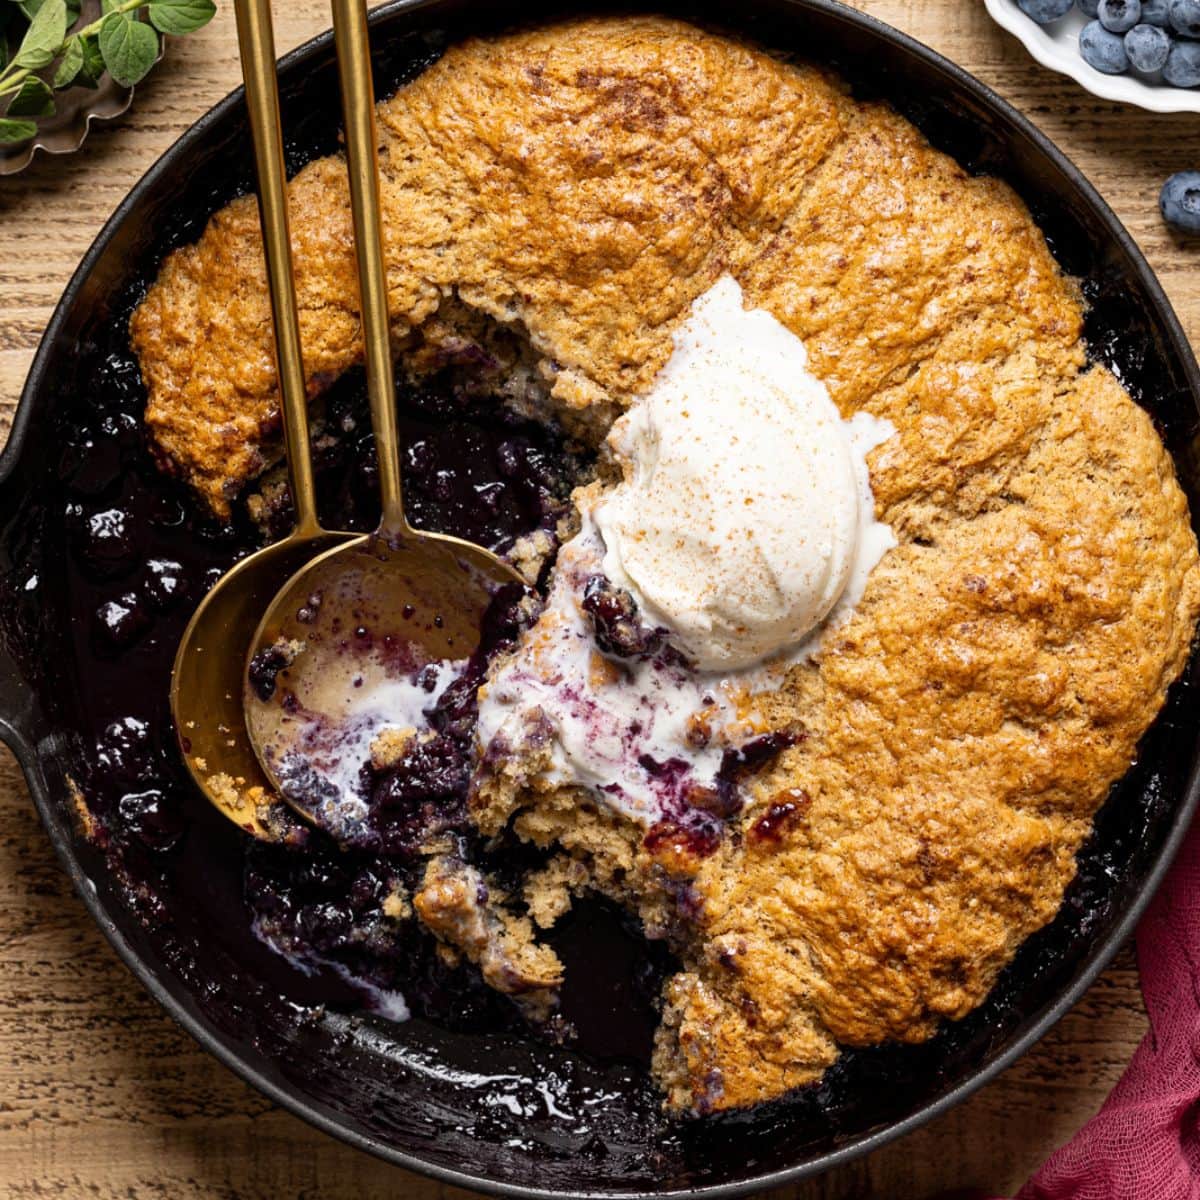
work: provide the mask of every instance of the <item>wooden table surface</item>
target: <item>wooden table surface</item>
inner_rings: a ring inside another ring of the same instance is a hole
[[[468,1195],[384,1165],[336,1142],[274,1107],[201,1051],[143,993],[91,922],[57,865],[12,758],[0,750],[0,1196],[145,1200],[206,1198],[330,1200]],[[823,1179],[777,1193],[800,1200],[866,1198],[921,1200],[952,1188],[979,1187],[1007,1193],[1093,1113],[1116,1081],[1146,1028],[1132,952],[1126,949],[1073,1012],[1031,1053],[972,1099],[915,1134]],[[199,116],[238,82],[233,19],[228,2],[208,28],[173,46],[124,119],[93,131],[81,153],[55,161],[41,158],[22,176],[0,180],[0,434],[2,439],[43,328],[72,271],[102,224],[144,170]],[[1170,236],[1158,218],[1156,202],[1160,182],[1175,169],[1200,166],[1196,118],[1155,116],[1094,99],[1069,82],[1036,66],[1012,39],[991,25],[979,0],[856,0],[857,5],[920,38],[973,71],[1035,120],[1084,169],[1124,220],[1156,269],[1195,344],[1200,328],[1200,250]],[[280,52],[328,25],[324,0],[288,0],[275,5]],[[1197,153],[1190,163],[1179,156],[1189,143]]]

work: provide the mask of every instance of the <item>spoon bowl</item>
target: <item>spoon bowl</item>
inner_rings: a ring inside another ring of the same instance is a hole
[[[332,549],[301,568],[279,591],[255,633],[245,675],[244,721],[265,773],[278,793],[300,814],[346,844],[363,839],[366,808],[359,774],[376,738],[420,736],[428,728],[424,713],[461,672],[478,644],[488,606],[499,592],[522,582],[511,566],[484,549],[454,538],[425,533],[387,539],[374,535]]]
[[[273,825],[264,822],[259,805],[269,803],[271,783],[262,770],[248,736],[243,711],[243,671],[247,648],[253,644],[251,630],[273,595],[305,563],[358,535],[319,530],[307,535],[294,534],[237,562],[205,597],[186,628],[175,658],[171,681],[170,700],[183,757],[197,784],[218,809],[248,832],[263,840],[277,840]]]

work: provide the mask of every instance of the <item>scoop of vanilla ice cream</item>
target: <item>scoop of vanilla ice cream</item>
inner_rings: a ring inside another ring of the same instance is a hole
[[[866,466],[858,467],[849,423],[843,422],[823,383],[808,370],[805,345],[765,310],[745,310],[738,283],[727,275],[698,300],[675,338],[674,353],[648,393],[614,424],[608,441],[624,471],[624,482],[601,497],[588,515],[604,541],[604,573],[636,598],[649,622],[663,625],[702,671],[745,668],[800,642],[831,612],[854,572],[859,531],[875,514],[860,514]]]

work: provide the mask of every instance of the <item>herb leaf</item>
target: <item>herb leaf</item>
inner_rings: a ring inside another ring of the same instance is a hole
[[[35,135],[37,131],[37,125],[32,121],[0,118],[0,144],[18,143],[27,140]]]
[[[68,39],[63,55],[54,73],[52,81],[54,89],[61,89],[71,85],[81,71],[84,65],[84,52],[81,40],[77,35]]]
[[[0,0],[0,144],[23,142],[37,133],[36,122],[27,118],[54,114],[54,91],[75,86],[97,88],[107,74],[119,85],[129,87],[140,81],[154,65],[160,52],[162,36],[187,34],[207,24],[215,14],[215,0],[100,0],[101,18],[71,33],[80,19],[82,0]],[[18,47],[11,49],[5,33],[25,28]]]
[[[80,71],[74,82],[79,85],[94,88],[98,86],[105,70],[103,58],[99,47],[97,35],[79,36],[78,41],[82,51],[83,59]]]
[[[152,24],[164,34],[175,35],[185,34],[199,29],[210,21],[215,13],[215,5],[212,0],[151,0],[149,7],[149,18]]]
[[[27,77],[8,108],[8,115],[15,117],[36,117],[52,115],[55,111],[52,89],[37,76],[32,75]]]
[[[19,66],[36,70],[49,65],[59,50],[65,38],[67,26],[67,14],[65,0],[45,0],[33,18],[18,49],[14,62]]]
[[[32,20],[46,0],[16,0],[17,6],[27,19]],[[68,21],[68,27],[78,19],[81,9],[82,0],[66,0],[66,5]]]
[[[159,51],[158,35],[153,28],[127,14],[113,12],[103,19],[98,35],[99,47],[104,63],[113,79],[124,86],[134,85],[144,77],[153,66]],[[47,0],[48,5],[56,0]]]

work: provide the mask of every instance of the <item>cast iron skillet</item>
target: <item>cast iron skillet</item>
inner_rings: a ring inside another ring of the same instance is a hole
[[[101,854],[74,826],[69,781],[96,769],[87,720],[90,698],[79,677],[84,618],[62,565],[69,556],[57,476],[65,430],[96,388],[138,393],[118,341],[130,304],[169,248],[195,239],[210,213],[251,184],[245,115],[240,91],[214,108],[156,164],[115,212],[70,283],[35,358],[0,472],[0,732],[17,755],[55,847],[89,910],[131,969],[162,1005],[209,1050],[275,1101],[354,1146],[452,1183],[510,1195],[734,1195],[813,1175],[907,1132],[961,1099],[1021,1054],[1076,1001],[1129,933],[1177,847],[1197,799],[1197,733],[1186,713],[1196,660],[1142,745],[1138,762],[1104,805],[1058,919],[1026,943],[985,1005],[923,1046],[851,1050],[818,1087],[751,1114],[671,1128],[635,1070],[507,1036],[450,1032],[418,1019],[397,1027],[343,1010],[304,1016],[304,980],[279,976],[238,923],[236,836],[177,782],[174,797],[188,824],[185,848],[164,866],[150,855],[143,873],[114,878]],[[888,99],[969,169],[1009,180],[1029,203],[1065,269],[1082,279],[1091,305],[1086,330],[1093,355],[1111,366],[1158,422],[1197,513],[1200,469],[1195,451],[1200,374],[1176,318],[1132,240],[1086,180],[1032,125],[965,73],[908,38],[830,0],[745,0],[712,16],[780,51],[806,55],[840,69],[860,92]],[[418,72],[449,39],[490,29],[489,5],[468,0],[399,0],[374,14],[377,77],[382,92]],[[292,167],[336,147],[336,92],[329,36],[320,37],[284,59],[281,77]],[[703,20],[704,4],[655,6]],[[552,14],[543,3],[522,9],[526,20]]]

